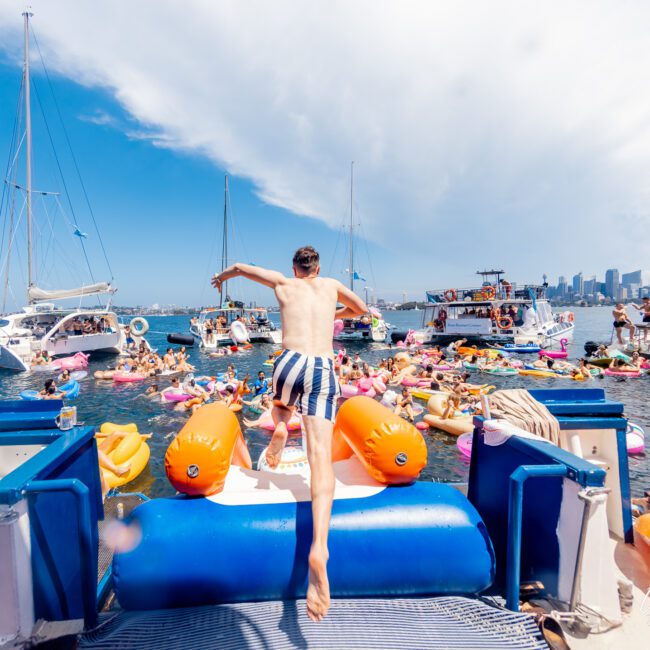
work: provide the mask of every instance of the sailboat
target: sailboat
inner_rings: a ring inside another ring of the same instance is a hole
[[[276,344],[280,344],[282,339],[281,332],[269,318],[266,308],[246,308],[243,302],[232,300],[227,291],[227,281],[221,285],[219,300],[219,306],[203,309],[197,318],[191,320],[190,331],[203,349],[214,349],[224,345],[236,345],[246,339],[252,342],[262,342]],[[224,185],[224,210],[223,215],[222,238],[221,272],[228,267],[228,245],[229,241],[228,228],[229,216],[228,211],[229,199],[228,177],[226,174]],[[246,331],[241,330],[243,325]]]
[[[352,340],[361,340],[379,342],[384,342],[388,334],[388,327],[381,314],[376,308],[371,307],[368,314],[355,318],[343,319],[343,327],[334,338],[339,341]],[[354,249],[354,220],[353,216],[354,162],[352,162],[350,180],[350,211],[349,234],[349,266],[347,270],[349,287],[354,293],[355,280],[362,280],[355,268]]]
[[[11,159],[17,164],[19,151],[23,142],[25,149],[25,185],[20,185],[10,178],[5,181],[14,193],[24,192],[25,201],[27,252],[27,305],[20,312],[3,315],[0,321],[0,368],[21,371],[29,370],[35,354],[46,351],[50,357],[95,351],[119,353],[127,348],[127,333],[110,307],[111,298],[116,290],[109,282],[96,282],[72,289],[46,290],[37,286],[34,259],[34,238],[32,168],[32,137],[29,33],[31,12],[24,12],[24,49],[23,82],[25,131],[24,138],[16,138],[16,147]],[[100,295],[109,295],[106,307],[84,309],[80,306],[75,308],[57,307],[54,301]],[[7,252],[1,263],[6,273],[5,292],[9,284],[9,267],[12,247],[20,219],[14,220],[12,212],[10,221]],[[81,238],[87,236],[79,231],[74,233]],[[140,342],[140,337],[132,336],[136,343]],[[54,194],[40,191],[40,195]]]

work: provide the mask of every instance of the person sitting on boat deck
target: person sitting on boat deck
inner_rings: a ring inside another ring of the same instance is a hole
[[[79,317],[75,316],[72,321],[72,332],[74,336],[79,336],[83,334],[83,326],[81,321]]]
[[[293,278],[287,278],[281,273],[246,264],[236,264],[213,278],[212,285],[219,290],[224,281],[239,275],[274,289],[280,308],[283,331],[282,353],[275,364],[273,379],[275,398],[272,413],[276,426],[265,456],[270,467],[278,467],[288,435],[287,425],[299,399],[307,443],[312,503],[313,534],[308,559],[307,613],[313,621],[321,621],[330,607],[330,592],[327,571],[328,552],[327,541],[335,481],[331,458],[333,425],[336,414],[336,400],[340,393],[332,358],[332,324],[335,319],[355,318],[367,313],[368,309],[364,302],[338,280],[320,277],[320,258],[315,248],[308,246],[297,250],[293,258]],[[344,306],[337,310],[338,301]]]
[[[227,322],[227,318],[222,314],[217,317],[215,321],[215,325],[217,329],[223,333],[225,333],[228,324]]]
[[[403,387],[401,397],[397,397],[394,413],[399,416],[403,411],[410,422],[414,422],[413,402],[413,398],[410,391],[407,387]]]
[[[511,295],[512,289],[512,284],[508,281],[504,279],[501,279],[500,282],[501,288],[504,293],[506,299],[509,299]]]
[[[258,377],[253,386],[254,392],[256,396],[267,392],[269,388],[268,381],[265,376],[264,371],[258,371]]]
[[[650,297],[646,296],[642,298],[642,304],[638,305],[635,303],[630,303],[631,306],[638,310],[642,312],[642,323],[648,326],[644,328],[644,335],[643,337],[644,343],[647,339],[648,333],[648,329],[650,329]]]
[[[613,324],[617,337],[618,343],[623,345],[622,330],[625,328],[629,330],[629,341],[632,342],[634,337],[635,327],[631,320],[627,314],[625,305],[622,303],[617,303],[612,313],[614,320]]]

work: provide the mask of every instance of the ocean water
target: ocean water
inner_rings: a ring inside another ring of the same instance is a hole
[[[152,452],[149,467],[127,487],[154,497],[173,493],[165,476],[163,458],[169,443],[187,420],[187,414],[173,411],[173,403],[150,400],[142,395],[147,386],[157,382],[161,389],[170,384],[168,376],[131,384],[117,384],[95,381],[91,374],[115,362],[115,357],[92,355],[89,367],[89,376],[81,382],[81,394],[74,403],[77,407],[79,420],[87,424],[98,425],[106,421],[122,423],[135,422],[141,432],[153,432],[150,444]],[[624,402],[626,417],[640,425],[648,432],[645,455],[629,458],[632,493],[639,496],[644,489],[650,489],[650,416],[647,410],[647,403],[650,392],[650,377],[624,380],[608,377],[588,385],[605,387],[608,398]],[[423,473],[423,479],[447,482],[466,481],[470,465],[457,450],[455,438],[443,432],[431,430],[425,436],[428,448],[428,464]],[[271,345],[258,344],[252,350],[217,359],[211,358],[197,347],[188,348],[191,363],[197,366],[196,374],[215,375],[225,369],[228,363],[234,363],[242,377],[247,371],[254,377],[261,368],[269,375],[272,368],[261,364],[275,348]],[[588,340],[610,340],[612,324],[611,308],[575,308],[576,329],[573,343],[569,346],[569,357],[574,359],[582,355],[584,342]],[[148,317],[151,329],[148,338],[151,344],[160,351],[168,347],[166,339],[167,332],[188,332],[189,316]],[[41,388],[48,375],[34,373],[12,374],[0,370],[0,399],[14,398],[25,388]],[[515,387],[532,388],[577,387],[581,385],[567,380],[491,376],[490,381],[498,388]],[[348,343],[347,350],[360,353],[363,359],[373,363],[391,354],[384,344]],[[399,329],[420,326],[423,312],[419,311],[386,312],[387,321]],[[254,462],[271,439],[269,433],[258,429],[247,429],[241,422]],[[299,445],[299,438],[292,435],[288,444]],[[258,416],[243,411],[250,419]],[[279,315],[271,314],[276,321]]]

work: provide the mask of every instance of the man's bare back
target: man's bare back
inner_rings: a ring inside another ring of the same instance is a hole
[[[332,331],[341,282],[328,278],[315,277],[306,279],[298,278],[286,278],[275,287],[275,292],[280,308],[282,327],[282,344],[283,348],[312,356],[332,356]]]

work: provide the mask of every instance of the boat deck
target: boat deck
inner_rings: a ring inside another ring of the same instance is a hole
[[[544,649],[548,647],[530,616],[496,608],[477,600],[459,597],[403,599],[342,599],[333,601],[329,616],[320,624],[312,623],[306,615],[304,601],[286,601],[247,603],[143,612],[118,611],[102,614],[98,627],[80,638],[78,648],[139,650],[153,648],[169,650],[203,649],[236,650],[247,648],[273,649],[316,648],[323,650],[367,649],[410,650],[453,648],[472,650],[483,649]]]

